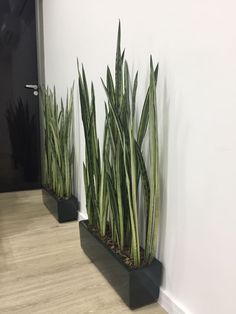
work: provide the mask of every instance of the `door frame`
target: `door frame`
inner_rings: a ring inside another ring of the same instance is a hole
[[[36,26],[36,38],[37,50],[38,76],[39,84],[44,84],[45,82],[45,70],[44,51],[44,45],[43,18],[43,0],[35,0],[35,6]]]
[[[40,86],[45,85],[45,68],[44,47],[44,39],[43,18],[43,0],[35,0],[35,6],[36,28],[36,40],[37,58],[38,80],[38,85]],[[43,173],[44,165],[44,151],[43,147],[44,147],[43,116],[43,111],[41,99],[39,93],[39,107],[40,139],[40,151],[41,157],[40,155],[41,165],[40,169],[41,173],[41,185],[42,185],[44,177]]]

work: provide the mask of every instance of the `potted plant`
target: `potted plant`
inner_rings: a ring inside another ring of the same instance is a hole
[[[73,102],[73,86],[71,89],[69,95],[67,94],[65,107],[62,100],[60,105],[57,103],[55,87],[53,91],[48,87],[46,88],[41,88],[41,95],[43,107],[44,125],[44,169],[43,200],[45,205],[56,218],[60,222],[64,222],[74,220],[76,220],[78,216],[78,200],[72,195],[73,185],[74,148],[72,141]]]
[[[85,162],[83,166],[88,220],[79,222],[81,245],[87,256],[91,259],[112,285],[130,308],[136,308],[154,302],[158,299],[162,273],[162,265],[155,257],[158,238],[159,212],[159,170],[156,101],[156,88],[158,69],[158,65],[154,68],[152,58],[150,58],[150,79],[140,118],[138,117],[136,107],[136,93],[138,85],[138,72],[132,82],[130,77],[128,64],[120,45],[121,39],[121,32],[119,23],[116,52],[115,79],[107,66],[106,82],[102,81],[107,97],[105,104],[106,116],[104,130],[103,148],[101,154],[97,134],[95,96],[93,83],[89,92],[84,68],[78,69],[79,75],[79,87],[81,110],[85,137],[86,151]],[[143,151],[143,143],[147,139],[149,143],[149,170]],[[141,222],[140,217],[141,211],[145,217],[145,227],[142,235],[140,229]],[[141,244],[142,237],[144,240]]]

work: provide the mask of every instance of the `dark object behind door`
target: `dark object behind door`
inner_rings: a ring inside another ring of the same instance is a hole
[[[24,88],[26,84],[38,85],[37,62],[36,37],[35,8],[35,2],[31,0],[20,0],[16,1],[2,0],[0,2],[0,107],[0,192],[33,189],[41,187],[40,150],[39,107],[38,96],[33,95],[33,90]]]

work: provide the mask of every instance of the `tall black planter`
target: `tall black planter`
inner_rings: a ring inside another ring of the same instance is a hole
[[[44,204],[57,220],[61,223],[76,220],[78,219],[78,201],[73,195],[71,198],[67,199],[58,199],[56,195],[51,191],[47,189],[44,187],[42,191],[43,198],[43,202]]]
[[[161,283],[162,271],[162,265],[156,258],[150,265],[136,269],[131,269],[123,262],[121,258],[110,250],[96,235],[92,233],[88,227],[88,221],[81,221],[79,224],[81,246],[85,253],[109,282],[128,306],[133,309],[155,302],[156,302],[159,296],[159,288]]]

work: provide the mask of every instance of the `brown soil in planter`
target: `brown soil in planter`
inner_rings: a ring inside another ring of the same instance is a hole
[[[134,262],[133,260],[130,256],[130,251],[128,247],[124,247],[124,250],[122,251],[118,248],[117,244],[111,239],[111,232],[109,231],[106,233],[108,234],[103,237],[101,237],[99,233],[97,228],[93,226],[89,225],[88,226],[88,227],[92,232],[93,233],[114,253],[120,258],[121,258],[126,265],[131,269],[138,269],[134,266]],[[139,268],[145,266],[144,259],[144,251],[141,247],[140,249],[140,258],[141,260],[140,267],[138,267]]]

